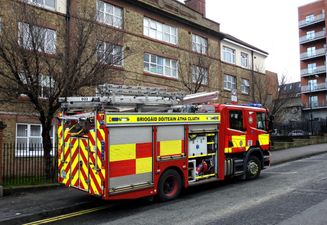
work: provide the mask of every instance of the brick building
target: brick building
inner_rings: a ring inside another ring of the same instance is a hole
[[[206,18],[205,7],[205,0],[188,0],[183,3],[173,0],[88,0],[89,7],[96,15],[96,25],[106,28],[109,36],[111,30],[122,32],[124,36],[120,45],[115,48],[116,54],[124,54],[122,49],[130,49],[133,54],[117,64],[114,69],[118,72],[111,75],[111,82],[117,84],[164,87],[170,90],[181,90],[188,91],[187,86],[192,84],[194,79],[199,76],[198,72],[200,68],[205,70],[205,79],[201,80],[202,85],[199,91],[221,91],[219,102],[230,102],[230,94],[232,89],[237,89],[238,98],[240,103],[252,102],[252,80],[254,76],[265,76],[264,60],[269,54],[232,36],[220,32],[220,27],[218,23]],[[30,107],[29,100],[20,95],[18,104],[2,104],[0,111],[0,118],[7,126],[4,132],[6,142],[27,143],[41,143],[41,126],[38,121],[38,114]],[[54,54],[62,41],[61,34],[64,29],[67,18],[77,12],[80,1],[74,0],[70,1],[62,0],[26,0],[27,7],[32,7],[46,18],[44,24],[38,25],[39,29],[45,29],[48,36],[52,37],[46,44],[47,53]],[[0,13],[2,23],[10,22],[10,17],[6,16],[1,6]],[[10,1],[0,0],[1,5],[10,4]],[[24,22],[19,26],[25,27]],[[106,43],[102,47],[106,49]],[[71,5],[66,4],[71,1]]]
[[[239,103],[245,103],[254,102],[256,98],[255,97],[256,88],[253,81],[258,77],[263,77],[265,80],[267,77],[265,66],[265,60],[268,55],[268,53],[253,46],[231,35],[227,34],[223,34],[223,37],[220,43],[221,53],[221,60],[222,64],[221,69],[222,69],[221,73],[222,79],[225,81],[220,84],[221,96],[221,102],[230,102],[231,97],[230,96],[233,89],[237,90],[237,95]]]
[[[301,74],[301,99],[303,104],[304,116],[308,119],[326,119],[327,115],[327,89],[326,66],[326,26],[327,22],[325,14],[327,7],[327,0],[319,0],[298,8],[299,34]]]

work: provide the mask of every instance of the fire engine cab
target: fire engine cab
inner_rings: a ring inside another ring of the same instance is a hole
[[[107,200],[118,199],[132,199],[150,196],[158,196],[162,201],[174,199],[179,195],[182,189],[200,183],[223,180],[227,177],[239,177],[245,179],[253,179],[258,177],[262,169],[270,165],[270,155],[269,150],[271,144],[268,131],[268,113],[266,109],[257,107],[219,104],[190,106],[181,105],[182,101],[176,94],[159,93],[157,89],[134,87],[126,87],[110,85],[106,87],[109,92],[106,96],[101,95],[97,97],[70,97],[61,99],[62,111],[58,117],[58,146],[59,182],[67,186],[76,188]],[[193,95],[194,102],[204,102],[217,93]],[[192,102],[192,98],[184,98],[185,102]]]

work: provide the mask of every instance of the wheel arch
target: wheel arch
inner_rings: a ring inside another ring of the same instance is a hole
[[[187,181],[185,181],[185,177],[182,169],[176,166],[170,166],[166,168],[165,168],[163,172],[161,173],[160,174],[158,181],[159,179],[160,181],[161,176],[167,171],[171,169],[177,171],[180,176],[182,180],[182,188],[188,187],[187,186]]]
[[[261,166],[261,170],[264,166],[264,160],[263,160],[264,158],[262,150],[260,148],[254,147],[256,148],[250,148],[247,153],[246,158],[246,163],[250,157],[253,156],[257,157],[260,161]]]

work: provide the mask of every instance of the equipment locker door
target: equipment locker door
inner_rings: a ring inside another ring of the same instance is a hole
[[[153,138],[152,127],[118,127],[118,128],[109,128],[109,191],[114,192],[122,188],[134,188],[142,186],[149,186],[153,184]]]

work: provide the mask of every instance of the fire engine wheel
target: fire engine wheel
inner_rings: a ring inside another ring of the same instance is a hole
[[[182,181],[181,177],[177,171],[172,169],[169,169],[162,175],[159,181],[158,188],[158,196],[161,201],[166,201],[174,199],[180,194],[182,187]]]
[[[255,179],[260,176],[261,170],[261,165],[260,161],[257,157],[253,156],[250,156],[247,163],[246,174],[246,179],[250,180],[251,179]]]

